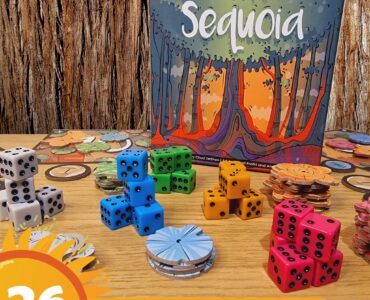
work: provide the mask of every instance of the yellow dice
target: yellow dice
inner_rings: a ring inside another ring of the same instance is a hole
[[[202,206],[204,215],[206,219],[211,220],[225,219],[229,218],[229,200],[226,198],[221,189],[217,188],[213,189],[209,189],[204,191],[203,196],[203,204]]]
[[[250,176],[248,172],[244,170],[221,170],[219,177],[219,182],[222,190],[228,199],[240,199],[249,196],[250,190]]]
[[[253,190],[251,190],[250,194],[251,195],[244,198],[238,200],[238,206],[235,212],[236,215],[243,220],[246,220],[260,217],[262,216],[263,208],[263,202],[264,198],[263,194],[258,193]]]
[[[228,170],[232,171],[237,170],[247,170],[245,166],[242,162],[236,161],[223,161],[219,163],[219,170],[220,172],[224,170]]]

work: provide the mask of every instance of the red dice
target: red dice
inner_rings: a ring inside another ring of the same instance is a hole
[[[270,242],[270,248],[275,246],[279,246],[289,244],[291,244],[291,242],[281,237],[276,235],[272,232],[271,231]]]
[[[311,287],[311,284],[314,272],[314,261],[313,259],[302,254],[298,251],[294,245],[288,245],[271,247],[270,251],[268,265],[268,273],[270,277],[282,292],[290,292]]]
[[[316,287],[322,286],[334,282],[336,282],[339,278],[343,261],[343,254],[339,250],[335,250],[333,254],[328,262],[323,262],[316,260],[315,263],[315,267],[314,276],[313,280],[312,285]]]

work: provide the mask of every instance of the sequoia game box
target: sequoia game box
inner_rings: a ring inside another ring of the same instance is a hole
[[[192,1],[182,0],[151,0],[152,111],[151,116],[152,148],[174,145],[188,145],[194,152],[195,162],[208,165],[217,164],[221,160],[237,159],[243,161],[252,169],[267,170],[274,164],[285,162],[318,164],[320,159],[342,15],[344,0],[244,0],[207,0]]]

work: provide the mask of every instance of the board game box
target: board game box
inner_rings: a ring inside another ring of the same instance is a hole
[[[344,0],[270,0],[198,1],[176,0],[151,0],[152,113],[151,117],[152,147],[173,145],[186,145],[193,149],[196,163],[211,165],[216,164],[221,160],[237,159],[243,161],[251,168],[265,171],[275,164],[283,162],[319,164],[320,160],[341,22]]]

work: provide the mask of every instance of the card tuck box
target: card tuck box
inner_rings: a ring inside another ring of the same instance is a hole
[[[215,165],[221,160],[242,160],[252,169],[267,171],[274,164],[285,162],[318,164],[320,159],[342,15],[344,0],[229,0],[198,1],[174,0],[151,0],[151,19],[150,24],[152,85],[151,114],[152,148],[174,145],[188,145],[194,152],[195,163]]]

